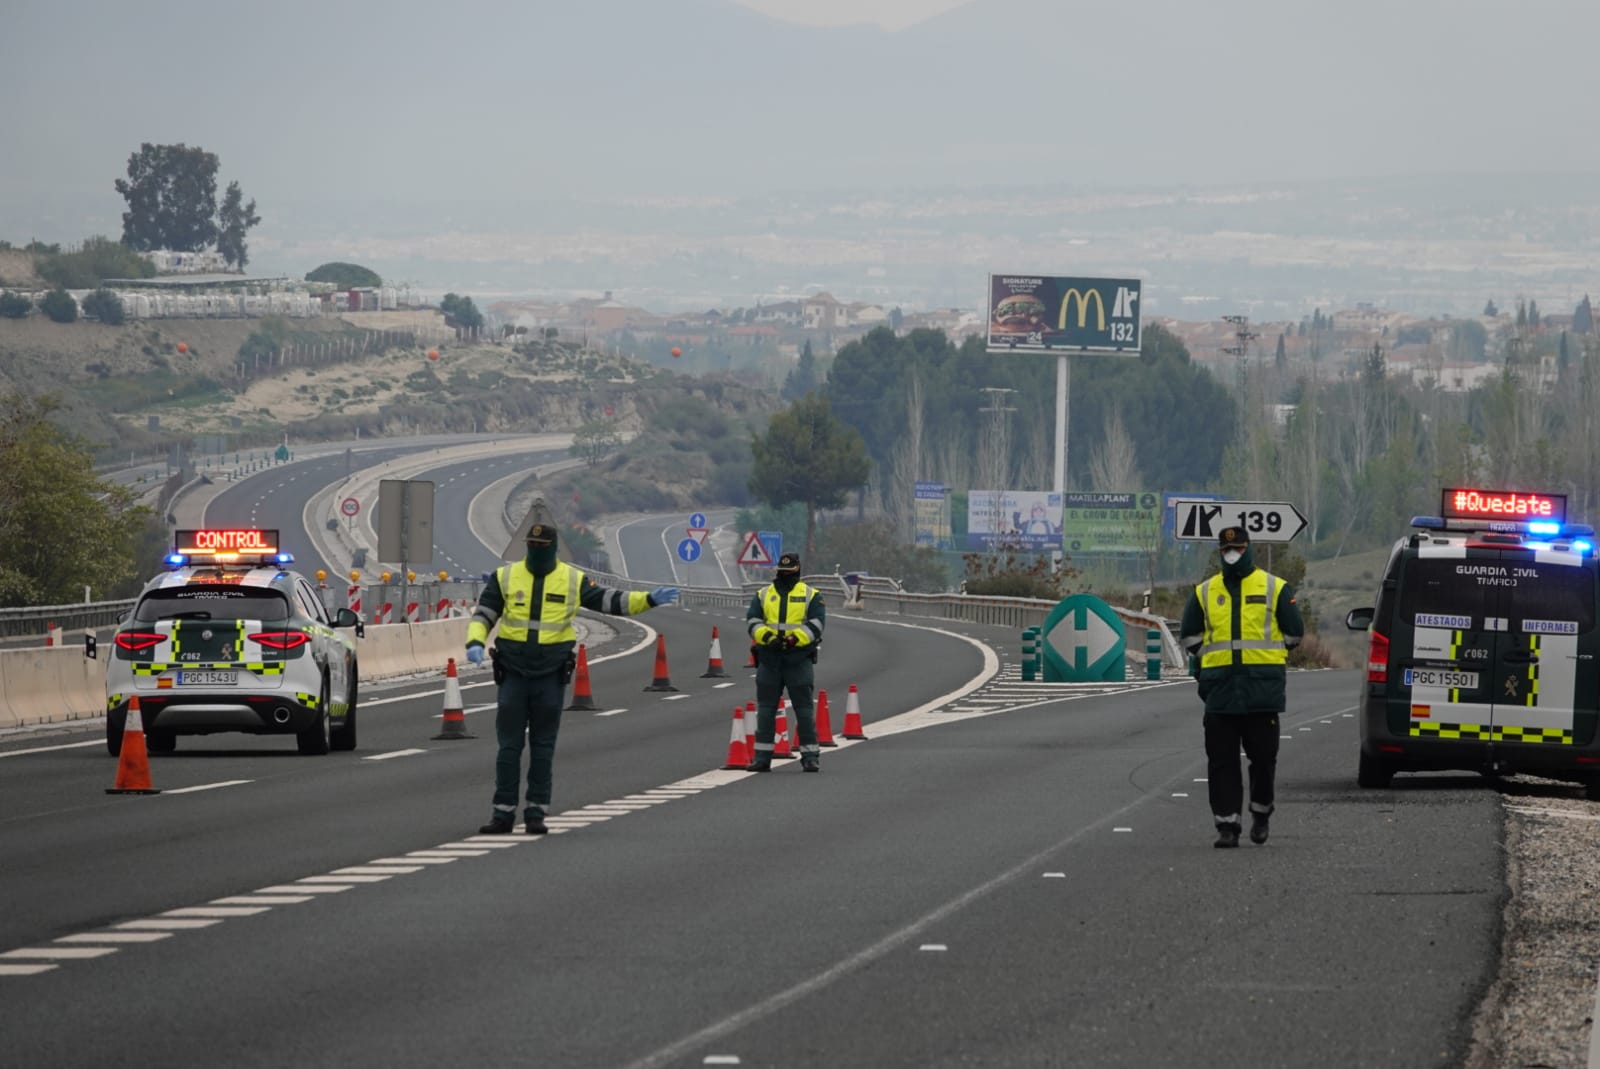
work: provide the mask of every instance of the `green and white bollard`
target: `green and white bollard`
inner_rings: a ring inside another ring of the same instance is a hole
[[[1147,640],[1146,653],[1146,680],[1159,680],[1161,676],[1162,648],[1160,631],[1156,629],[1148,629],[1146,633]]]
[[[1036,679],[1038,662],[1036,654],[1035,645],[1038,632],[1038,627],[1029,627],[1022,632],[1021,657],[1021,677],[1024,682],[1030,682]]]

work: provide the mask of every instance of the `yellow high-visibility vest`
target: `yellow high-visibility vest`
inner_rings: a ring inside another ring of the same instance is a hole
[[[769,585],[762,590],[763,613],[767,625],[782,633],[793,632],[797,635],[797,646],[807,646],[812,644],[813,638],[810,630],[806,625],[807,612],[813,591],[805,583],[797,581],[787,594],[788,599],[786,612],[780,617],[780,607],[783,603],[784,593],[779,591],[775,585]]]
[[[1286,665],[1288,655],[1283,633],[1276,619],[1277,602],[1286,586],[1279,578],[1257,568],[1242,580],[1240,587],[1240,635],[1232,634],[1233,593],[1218,575],[1209,578],[1197,586],[1196,593],[1203,610],[1205,624],[1199,653],[1201,669],[1223,667],[1233,664],[1236,650],[1243,665]]]
[[[576,641],[577,635],[572,625],[580,607],[580,590],[584,573],[564,562],[558,560],[553,571],[544,576],[543,601],[536,614],[531,603],[536,579],[523,561],[497,569],[497,575],[504,599],[504,605],[499,620],[498,640],[528,643],[530,631],[537,633],[537,644],[553,644]]]

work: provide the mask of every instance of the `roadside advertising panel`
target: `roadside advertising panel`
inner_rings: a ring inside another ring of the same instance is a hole
[[[1141,555],[1153,553],[1159,548],[1163,508],[1162,494],[1157,491],[1132,492],[1068,492],[1063,503],[1062,546],[1067,553],[1077,555]]]
[[[989,552],[998,549],[1017,549],[1030,552],[1044,552],[1060,548],[1062,541],[1061,515],[1063,494],[1057,492],[1001,491],[971,490],[968,497],[968,531],[966,549]]]
[[[987,297],[987,351],[994,354],[1019,351],[1102,352],[1138,355],[1141,338],[1141,280],[1135,279],[1088,278],[1021,274],[991,274]]]
[[[915,486],[914,511],[914,543],[919,546],[927,546],[939,549],[953,549],[949,491],[942,482],[916,481]]]

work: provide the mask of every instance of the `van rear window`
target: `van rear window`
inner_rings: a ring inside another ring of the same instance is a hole
[[[1521,632],[1524,620],[1572,622],[1580,633],[1591,630],[1595,622],[1595,573],[1592,568],[1536,562],[1531,556],[1506,554],[1503,558],[1415,558],[1409,563],[1402,586],[1402,619],[1409,623],[1419,614],[1471,617],[1475,628],[1482,628],[1487,618],[1505,618],[1512,633]]]

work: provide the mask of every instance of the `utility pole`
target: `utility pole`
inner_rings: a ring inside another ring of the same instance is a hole
[[[1249,317],[1245,315],[1224,315],[1222,320],[1234,326],[1234,345],[1221,347],[1222,352],[1236,357],[1236,373],[1237,385],[1242,403],[1244,398],[1247,379],[1250,342],[1258,338],[1259,334],[1249,329]]]
[[[988,395],[988,406],[978,410],[991,416],[987,430],[988,450],[980,452],[980,457],[988,461],[987,470],[979,472],[981,476],[991,481],[991,489],[1004,490],[1011,488],[1004,485],[1009,479],[1009,414],[1015,412],[1016,408],[1004,403],[1015,390],[1011,388],[984,387],[979,389]]]

